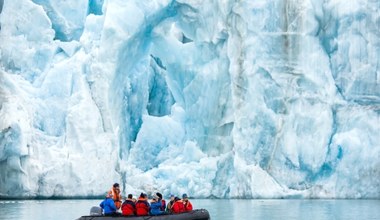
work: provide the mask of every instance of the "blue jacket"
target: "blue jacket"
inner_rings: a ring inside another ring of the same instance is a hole
[[[156,201],[158,202],[152,202],[150,207],[151,207],[150,211],[151,215],[158,215],[163,214],[163,211],[161,209],[162,205],[161,201]]]
[[[105,215],[115,213],[117,209],[116,208],[115,203],[114,205],[114,200],[111,198],[107,198],[100,203],[100,207],[103,208],[104,212]]]

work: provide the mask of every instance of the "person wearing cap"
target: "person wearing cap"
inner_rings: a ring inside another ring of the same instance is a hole
[[[183,193],[182,200],[184,205],[185,211],[192,211],[193,209],[192,203],[188,200],[188,197],[186,193],[184,195]]]
[[[135,215],[136,213],[136,205],[134,201],[133,200],[133,195],[131,194],[129,194],[127,198],[123,203],[121,207],[122,213],[122,215],[127,216]]]
[[[136,203],[136,215],[139,216],[144,216],[149,215],[150,205],[147,200],[147,195],[145,193],[141,193],[139,199],[138,197],[138,201]]]
[[[162,204],[158,195],[157,194],[153,194],[153,196],[152,200],[150,204],[150,214],[153,215],[161,215],[165,213],[165,212],[161,210]]]
[[[174,202],[175,196],[174,195],[170,195],[170,200],[166,208],[166,211],[170,213],[172,212],[172,207],[175,201]]]
[[[112,197],[114,201],[115,205],[118,211],[119,208],[120,209],[122,202],[122,198],[120,190],[120,187],[118,183],[114,183],[112,188],[109,192],[109,194],[112,194]]]
[[[161,202],[161,211],[165,211],[166,207],[166,202],[163,198],[162,194],[158,192],[155,194],[159,197],[158,201]]]
[[[108,193],[107,192],[106,197],[100,204],[100,206],[104,211],[104,215],[111,215],[109,216],[117,215],[117,209],[112,198],[112,194]]]
[[[176,197],[175,196],[174,201],[175,201],[171,209],[172,211],[172,213],[181,213],[185,211],[184,205],[182,200],[180,198]]]

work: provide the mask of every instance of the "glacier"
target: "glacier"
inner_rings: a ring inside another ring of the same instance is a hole
[[[195,198],[380,198],[380,0],[240,0],[65,0],[0,0],[0,198],[88,198],[102,196],[115,181],[121,183],[123,194],[161,191],[164,195],[185,193]]]

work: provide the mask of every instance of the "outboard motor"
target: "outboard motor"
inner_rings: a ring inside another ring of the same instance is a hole
[[[101,216],[103,211],[102,208],[97,206],[93,206],[90,210],[90,216]]]

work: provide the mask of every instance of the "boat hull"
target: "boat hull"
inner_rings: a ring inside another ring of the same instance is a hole
[[[171,214],[152,216],[154,215],[146,216],[94,216],[83,216],[78,219],[79,220],[114,220],[115,218],[119,220],[172,220],[210,220],[210,216],[208,211],[204,209],[198,209],[192,211],[183,213],[175,214]]]

